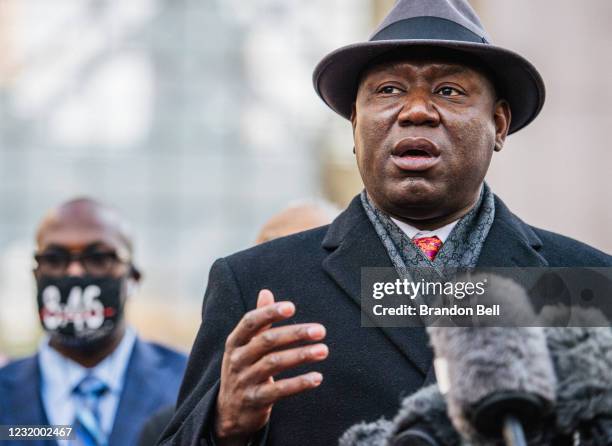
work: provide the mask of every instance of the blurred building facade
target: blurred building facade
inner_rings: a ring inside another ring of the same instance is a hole
[[[132,223],[136,237],[137,261],[145,272],[144,285],[131,307],[130,318],[147,335],[188,347],[199,320],[199,309],[209,267],[215,258],[250,246],[261,223],[292,199],[324,196],[343,206],[362,187],[354,163],[350,125],[327,109],[311,89],[311,73],[316,63],[325,53],[342,45],[364,39],[393,4],[388,0],[136,0],[121,2],[109,0],[4,0],[0,5],[0,317],[0,348],[15,354],[31,351],[38,335],[31,268],[35,225],[47,208],[76,195],[90,195],[116,205]],[[607,146],[607,128],[612,124],[611,93],[604,80],[612,65],[610,52],[612,3],[606,0],[591,0],[588,7],[570,0],[481,0],[473,2],[495,42],[525,55],[544,74],[549,96],[541,116],[528,128],[511,137],[503,151],[495,156],[488,181],[509,206],[529,223],[556,230],[612,252],[612,190],[609,180],[612,152]]]

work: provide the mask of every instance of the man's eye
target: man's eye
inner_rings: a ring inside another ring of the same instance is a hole
[[[399,92],[400,91],[399,88],[398,88],[394,86],[385,86],[381,88],[380,88],[379,92],[383,94],[394,94]]]
[[[85,256],[83,257],[91,263],[97,265],[104,264],[113,259],[113,258],[112,254],[108,253],[104,253],[100,252],[101,253],[92,253]]]
[[[455,88],[446,86],[439,89],[435,92],[443,96],[458,96],[463,94],[462,92]]]
[[[40,260],[39,263],[43,263],[47,266],[56,267],[63,265],[67,262],[67,256],[56,253],[48,253],[40,256]]]

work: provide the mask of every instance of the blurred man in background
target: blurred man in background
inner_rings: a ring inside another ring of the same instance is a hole
[[[322,200],[302,200],[291,203],[284,209],[270,218],[262,227],[256,239],[256,244],[260,244],[271,240],[329,224],[341,212],[333,204]]]
[[[134,444],[145,420],[160,407],[174,402],[186,363],[185,355],[164,347],[139,340],[133,329],[126,324],[124,313],[126,301],[138,285],[141,275],[133,263],[133,245],[125,223],[115,210],[91,199],[79,198],[65,203],[49,212],[40,225],[37,232],[34,276],[37,284],[37,300],[41,324],[47,333],[35,355],[9,364],[0,370],[0,425],[72,425],[81,444],[112,445]]]

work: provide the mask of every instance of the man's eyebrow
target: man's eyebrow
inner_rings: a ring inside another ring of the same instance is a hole
[[[88,251],[95,249],[110,247],[102,241],[96,241],[85,246],[82,250],[83,252]],[[47,246],[44,250],[44,252],[51,251],[70,251],[66,246],[59,244],[52,243]]]
[[[433,72],[431,73],[437,76],[448,76],[458,74],[462,74],[468,71],[468,67],[461,65],[433,65],[427,70]]]
[[[468,71],[470,68],[464,65],[458,64],[444,64],[442,63],[438,64],[434,63],[424,68],[425,73],[436,77],[447,76],[458,74],[462,74]],[[404,62],[400,60],[401,61],[395,61],[387,64],[381,63],[379,66],[386,72],[401,72],[403,67]],[[377,65],[371,68],[376,69]]]
[[[89,244],[83,248],[83,251],[90,251],[98,249],[104,249],[106,248],[111,249],[115,249],[106,243],[101,241],[97,241],[90,244]]]
[[[43,251],[43,252],[54,251],[67,251],[67,250],[64,246],[56,244],[49,244]]]

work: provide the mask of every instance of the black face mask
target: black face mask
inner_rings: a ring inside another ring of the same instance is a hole
[[[117,278],[105,277],[98,278],[89,276],[81,277],[72,276],[54,277],[42,276],[37,281],[37,297],[40,320],[44,329],[61,344],[68,347],[81,348],[90,347],[105,341],[118,325],[123,316],[126,289],[124,277]]]

